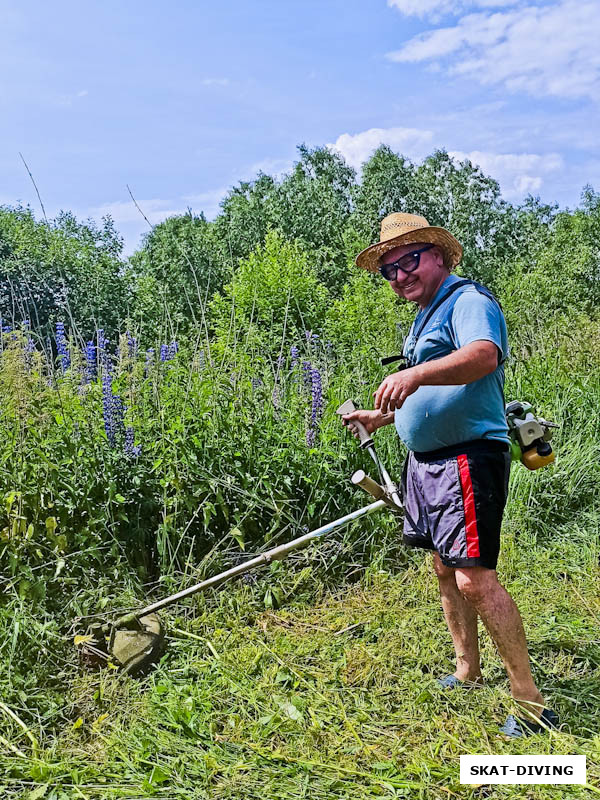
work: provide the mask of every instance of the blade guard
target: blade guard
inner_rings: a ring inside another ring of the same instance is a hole
[[[165,649],[164,633],[160,619],[156,613],[136,618],[129,627],[118,627],[120,620],[112,627],[108,647],[109,653],[124,673],[132,675],[142,674],[159,659]]]

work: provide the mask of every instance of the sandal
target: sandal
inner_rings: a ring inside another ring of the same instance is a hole
[[[449,674],[444,677],[436,679],[436,682],[439,687],[443,689],[452,689],[459,688],[466,689],[479,688],[483,685],[479,680],[473,681],[460,680],[454,674]]]
[[[518,718],[513,715],[509,715],[504,725],[500,728],[500,732],[505,735],[512,738],[520,738],[558,728],[560,723],[558,715],[552,709],[544,708],[540,717],[541,724],[536,723],[532,720],[527,720],[522,718]]]

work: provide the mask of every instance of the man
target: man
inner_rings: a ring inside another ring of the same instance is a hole
[[[479,615],[496,644],[509,677],[512,695],[524,711],[524,718],[509,716],[501,732],[516,737],[558,726],[558,715],[547,707],[532,678],[522,620],[514,601],[498,580],[496,571],[502,516],[506,500],[510,465],[509,440],[504,409],[504,361],[508,354],[506,326],[500,306],[487,289],[450,273],[462,257],[462,246],[446,229],[430,226],[425,217],[395,212],[382,220],[380,241],[357,255],[357,266],[382,274],[397,295],[416,304],[419,310],[403,349],[408,365],[387,377],[374,394],[374,410],[359,410],[344,416],[344,423],[356,434],[355,421],[361,422],[370,433],[392,422],[409,451],[402,482],[405,513],[403,537],[408,545],[434,550],[433,563],[439,584],[442,606],[456,654],[456,671],[438,681],[443,688],[471,687],[481,682],[477,621]]]

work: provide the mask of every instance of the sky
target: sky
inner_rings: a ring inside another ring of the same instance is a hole
[[[109,213],[125,240],[125,254],[133,253],[148,225],[132,201],[127,186],[152,225],[189,208],[214,219],[227,189],[262,172],[280,176],[292,167],[299,144],[333,147],[357,170],[381,142],[417,163],[440,147],[459,160],[468,158],[499,181],[505,199],[518,203],[530,194],[563,207],[576,207],[585,184],[600,190],[599,104],[600,100],[600,0],[251,0],[145,0],[72,2],[29,0],[28,4],[0,0],[0,205],[29,205],[40,218],[40,204],[22,158],[30,169],[49,219],[63,209],[98,222]]]

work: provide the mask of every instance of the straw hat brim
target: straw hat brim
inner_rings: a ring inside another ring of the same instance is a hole
[[[444,265],[450,270],[456,267],[462,258],[463,250],[462,246],[453,235],[443,228],[434,226],[428,226],[415,229],[388,240],[371,245],[358,254],[355,261],[356,265],[372,272],[379,272],[379,262],[382,255],[394,248],[408,244],[431,243],[440,247],[444,256]]]

